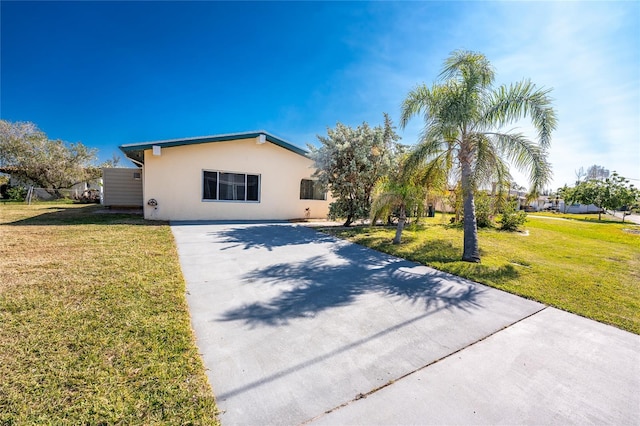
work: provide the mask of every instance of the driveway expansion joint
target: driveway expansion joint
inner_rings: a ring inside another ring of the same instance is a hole
[[[540,313],[549,307],[545,305],[540,309],[513,322],[503,327],[448,354],[442,357],[432,361],[425,365],[411,371],[397,378],[389,380],[388,382],[365,393],[358,393],[354,398],[343,403],[301,423],[298,425],[302,426],[310,424],[326,415],[341,409],[359,400],[364,399],[377,392],[429,367],[455,355],[477,344],[486,340],[491,337],[516,325]]]

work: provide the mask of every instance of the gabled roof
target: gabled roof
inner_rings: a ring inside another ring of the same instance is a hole
[[[153,146],[170,147],[217,142],[222,142],[241,139],[246,139],[257,138],[264,134],[265,140],[297,154],[306,157],[309,152],[273,135],[262,130],[248,132],[224,134],[200,137],[166,140],[150,142],[145,142],[121,145],[119,148],[128,158],[133,160],[138,163],[144,163],[144,151],[148,149],[152,149]]]

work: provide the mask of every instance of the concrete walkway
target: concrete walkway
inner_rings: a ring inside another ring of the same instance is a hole
[[[614,212],[609,212],[607,213],[617,218],[622,219],[624,216],[624,221],[628,223],[635,224],[640,224],[640,215],[633,213],[634,214],[624,215],[623,217],[623,212],[616,211]]]
[[[623,331],[419,265],[327,236],[305,227],[282,223],[172,223],[187,287],[192,322],[221,414],[222,425],[376,424],[640,424],[640,336]]]

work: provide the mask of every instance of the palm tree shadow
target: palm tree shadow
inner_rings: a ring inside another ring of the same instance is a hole
[[[254,249],[266,249],[270,251],[277,247],[292,245],[319,243],[334,241],[330,236],[323,234],[302,226],[291,226],[287,221],[280,224],[274,223],[255,223],[239,224],[230,228],[220,231],[209,233],[210,236],[215,236],[218,242],[231,244],[224,247],[220,250],[227,250],[233,248],[241,247],[245,250]],[[287,227],[286,232],[283,232],[283,226]]]
[[[498,267],[494,266],[490,266],[480,263],[471,263],[461,261],[461,251],[449,241],[441,239],[434,239],[426,242],[414,251],[415,255],[414,259],[423,264],[432,265],[439,267],[444,264],[447,270],[454,274],[468,277],[479,282],[491,285],[498,284],[514,280],[520,275],[519,271],[511,264],[506,264]],[[480,252],[483,256],[486,254],[481,247]]]
[[[405,300],[422,308],[426,312],[445,309],[471,310],[481,307],[477,297],[485,290],[473,282],[398,258],[394,258],[351,243],[339,243],[331,256],[317,256],[300,263],[282,263],[249,272],[243,276],[246,285],[268,285],[282,288],[281,292],[270,300],[256,302],[231,309],[223,314],[219,321],[242,321],[253,327],[261,325],[273,326],[286,325],[293,319],[313,317],[320,312],[354,303],[359,296],[369,293],[375,293],[394,300]]]

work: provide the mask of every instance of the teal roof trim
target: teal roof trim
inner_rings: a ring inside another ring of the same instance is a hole
[[[263,134],[267,141],[300,155],[307,157],[309,152],[265,131],[251,131],[253,132],[234,133],[200,137],[137,143],[120,145],[119,148],[128,158],[138,163],[144,163],[144,151],[150,149],[154,146],[167,147],[174,147],[188,145],[218,142],[232,141],[232,140],[256,138]]]

